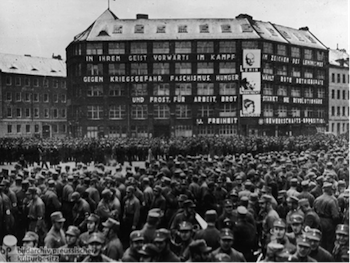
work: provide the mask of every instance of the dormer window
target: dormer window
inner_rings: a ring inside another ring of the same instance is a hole
[[[164,25],[161,25],[157,26],[157,33],[166,33],[166,26]]]
[[[209,25],[207,24],[203,24],[205,25],[200,25],[200,33],[209,33]]]
[[[286,31],[282,30],[281,29],[281,33],[283,36],[284,37],[288,39],[291,39],[291,37]]]
[[[123,26],[121,25],[115,25],[113,30],[113,34],[122,34],[123,30]]]
[[[243,32],[253,32],[253,30],[250,24],[243,24],[241,25],[242,31]]]
[[[135,29],[134,33],[144,33],[144,25],[137,24],[139,25],[135,25]]]
[[[180,25],[178,28],[178,33],[188,33],[187,25]]]
[[[295,33],[293,33],[296,38],[300,41],[304,42],[304,39],[300,36],[302,35],[298,35],[300,34],[293,32]]]
[[[231,27],[229,24],[223,24],[225,25],[221,25],[221,29],[222,33],[231,33],[232,32]]]
[[[311,41],[311,42],[315,44],[316,42],[312,37],[308,36],[306,36],[307,39]]]
[[[271,35],[274,36],[278,36],[275,30],[271,28],[267,28]]]
[[[106,30],[101,30],[99,34],[97,35],[100,36],[109,36],[109,35]]]
[[[14,70],[18,69],[16,65],[14,64],[12,64],[10,68],[10,69],[14,69]]]

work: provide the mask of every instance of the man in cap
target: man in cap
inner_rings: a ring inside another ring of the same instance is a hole
[[[181,222],[185,221],[190,222],[194,225],[195,224],[197,224],[197,222],[195,218],[195,210],[196,206],[192,200],[188,199],[184,201],[183,206],[183,212],[181,212],[177,214],[172,222],[170,229],[173,231],[175,231]]]
[[[81,227],[86,217],[86,215],[89,215],[91,211],[90,210],[90,206],[87,201],[82,198],[78,192],[73,192],[72,196],[71,197],[74,204],[72,211],[73,217],[73,225],[80,227]]]
[[[23,248],[27,249],[31,248],[35,248],[38,247],[38,242],[39,238],[37,234],[31,231],[27,231],[29,232],[26,232],[24,238],[22,239],[23,247]]]
[[[66,232],[66,244],[60,248],[62,252],[60,253],[60,257],[59,261],[62,262],[77,262],[81,255],[76,254],[78,253],[70,252],[72,253],[69,252],[74,250],[79,245],[77,245],[80,232],[79,228],[75,226],[69,226]]]
[[[261,224],[262,228],[262,233],[261,244],[262,242],[263,246],[267,245],[264,243],[266,239],[270,235],[270,231],[273,227],[274,222],[278,219],[279,219],[279,216],[277,212],[273,209],[272,204],[272,200],[270,195],[264,194],[259,200],[259,208],[260,206],[259,216],[262,220]]]
[[[73,224],[72,211],[74,204],[72,201],[71,197],[74,191],[73,185],[74,177],[71,175],[70,174],[67,178],[68,180],[67,184],[63,187],[62,194],[62,212],[64,216],[66,219],[66,227]]]
[[[145,239],[145,243],[152,243],[155,236],[156,229],[157,229],[160,222],[161,215],[159,214],[163,212],[160,209],[160,212],[156,212],[155,210],[150,210],[148,213],[146,222],[141,231]]]
[[[112,218],[117,219],[118,214],[117,213],[115,210],[111,210],[110,203],[112,199],[113,194],[111,190],[107,188],[102,191],[101,196],[102,198],[98,204],[97,209],[96,207],[95,213],[100,217],[101,221],[105,221],[109,218]]]
[[[302,232],[303,227],[304,219],[303,215],[296,212],[290,216],[291,223],[290,221],[292,232],[286,234],[286,235],[291,243],[295,245],[296,245],[296,240],[303,235],[303,230]]]
[[[50,248],[58,248],[66,244],[66,240],[64,231],[63,230],[63,223],[66,221],[61,212],[58,211],[51,214],[51,216],[52,226],[50,230],[47,234],[44,241],[45,243],[45,247]]]
[[[298,201],[298,206],[299,204],[300,209],[304,214],[304,227],[309,226],[307,227],[319,229],[320,227],[320,219],[317,213],[310,207],[309,200],[304,198]]]
[[[231,199],[227,199],[225,200],[224,201],[224,208],[222,213],[219,217],[217,221],[218,229],[220,230],[223,228],[232,228],[235,223],[236,223],[238,219],[238,215],[236,211],[236,210],[233,209],[233,203]]]
[[[256,262],[278,262],[276,258],[276,254],[280,253],[283,251],[284,247],[282,244],[273,242],[269,242],[271,243],[268,243],[265,258],[262,260]]]
[[[159,252],[157,247],[153,244],[149,243],[142,246],[142,247],[138,252],[140,256],[140,262],[154,262],[154,260],[158,255]]]
[[[15,221],[14,223],[14,218],[12,212],[12,206],[10,198],[4,193],[5,185],[7,180],[3,180],[5,181],[0,182],[0,219],[2,220],[0,228],[0,234],[7,234],[12,232]]]
[[[103,254],[112,259],[116,260],[120,260],[122,257],[124,252],[123,247],[117,233],[119,231],[120,223],[114,219],[110,218],[108,218],[103,224],[102,222],[103,229],[103,233],[105,237],[105,246],[103,250]]]
[[[309,255],[312,258],[319,262],[334,262],[334,259],[330,252],[329,252],[320,246],[320,242],[322,234],[320,230],[312,228],[310,228],[305,232],[306,237],[310,244],[311,251]]]
[[[56,191],[55,185],[55,181],[53,180],[49,180],[48,185],[48,187],[46,191],[42,197],[42,199],[44,202],[46,207],[45,220],[46,224],[48,228],[51,228],[51,221],[50,216],[53,212],[58,211],[61,209],[61,203],[58,198]]]
[[[217,214],[215,210],[207,210],[205,214],[205,220],[207,223],[207,228],[199,230],[195,235],[194,238],[195,240],[200,239],[204,239],[206,242],[206,244],[214,249],[217,249],[220,245],[220,231],[216,228]]]
[[[113,262],[114,260],[109,258],[106,256],[102,254],[103,244],[104,246],[105,241],[104,237],[102,233],[93,233],[90,237],[88,241],[88,247],[89,255],[81,262]]]
[[[95,211],[96,208],[100,201],[100,193],[97,188],[97,185],[98,179],[95,177],[90,180],[90,184],[86,191],[88,194],[88,196],[91,201],[91,210],[94,211]]]
[[[294,245],[291,243],[286,235],[286,224],[284,220],[282,219],[278,219],[273,223],[273,227],[271,231],[271,238],[269,241],[281,244],[284,246],[285,250],[289,252],[290,254],[294,253],[296,249],[295,245]]]
[[[150,209],[157,208],[161,209],[164,215],[165,212],[166,206],[166,200],[164,196],[162,194],[162,189],[160,185],[156,185],[153,189],[153,199],[151,204]]]
[[[301,236],[297,241],[297,250],[293,255],[292,261],[296,262],[317,262],[317,261],[309,256],[310,252],[311,252],[311,248],[310,244],[308,240],[305,236]]]
[[[336,228],[336,238],[334,243],[334,247],[332,253],[333,256],[336,262],[342,261],[342,256],[343,256],[349,253],[349,226],[344,224],[338,224]]]
[[[128,186],[126,189],[126,195],[124,203],[124,208],[122,225],[123,233],[125,234],[124,238],[121,239],[123,240],[127,240],[130,234],[133,230],[136,230],[136,228],[139,223],[141,205],[139,200],[135,195],[135,188],[132,186]]]
[[[304,198],[308,199],[310,206],[313,207],[313,205],[315,198],[308,190],[309,188],[309,181],[307,180],[303,180],[301,184],[302,190],[300,194],[296,196],[298,197],[296,198],[300,199]]]
[[[213,261],[212,248],[207,246],[205,240],[201,239],[197,240],[194,240],[189,246],[190,255],[190,259],[186,262],[211,262]]]
[[[287,197],[296,196],[300,194],[297,190],[298,184],[298,179],[296,178],[292,178],[290,181],[290,188],[287,190],[286,195],[287,193]]]
[[[190,244],[193,240],[193,233],[194,235],[193,225],[189,222],[183,221],[185,222],[180,223],[178,230],[178,235],[180,239],[179,249],[178,249],[176,254],[180,259],[183,263],[184,262],[188,260],[190,256],[189,247]]]
[[[337,199],[334,197],[333,193],[332,184],[327,182],[323,183],[323,194],[315,199],[314,206],[315,212],[319,215],[320,219],[320,224],[322,233],[321,246],[325,248],[327,251],[331,252],[333,248],[334,244],[335,236],[335,228],[340,218],[339,208]]]
[[[156,259],[157,262],[180,262],[180,259],[171,251],[169,246],[170,238],[170,234],[169,230],[163,228],[157,230],[156,233],[153,243],[158,247],[159,253]]]
[[[87,224],[87,231],[81,234],[79,238],[79,244],[81,247],[85,247],[88,245],[88,241],[90,237],[93,233],[98,232],[98,228],[100,223],[100,217],[93,213],[89,215],[86,220]]]
[[[123,261],[121,262],[138,262],[140,258],[140,256],[138,252],[143,247],[144,243],[144,238],[141,232],[141,231],[136,230],[130,233],[130,246],[125,252],[121,260]]]
[[[230,261],[233,262],[246,262],[246,260],[241,252],[239,252],[233,248],[232,247],[234,241],[234,237],[232,231],[229,229],[222,229],[220,233],[220,247],[213,251],[214,256],[220,253],[224,253],[230,256]]]

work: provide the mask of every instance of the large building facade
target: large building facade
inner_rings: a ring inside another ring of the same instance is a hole
[[[148,15],[138,15],[136,19],[119,19],[108,9],[86,30],[75,37],[66,49],[67,57],[68,112],[69,132],[76,137],[94,137],[101,136],[116,137],[137,136],[148,137],[171,136],[232,135],[236,134],[253,135],[291,135],[308,134],[325,131],[328,120],[328,50],[307,28],[295,29],[253,19],[248,15],[240,15],[233,19],[148,19]]]
[[[63,137],[67,135],[67,112],[66,105],[67,99],[66,76],[66,68],[65,64],[62,60],[51,58],[43,58],[18,55],[4,54],[0,54],[0,137],[38,137],[42,138]]]
[[[349,129],[349,56],[345,50],[341,50],[337,49],[336,50],[330,49],[329,52],[329,121],[328,132],[338,135],[346,133]]]

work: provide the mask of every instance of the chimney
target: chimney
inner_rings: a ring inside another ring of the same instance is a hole
[[[53,59],[62,60],[61,55],[54,56],[56,55],[52,54],[52,57]]]
[[[306,27],[302,27],[298,29],[300,30],[307,31],[309,31],[309,29],[306,25]]]
[[[238,14],[240,15],[236,16],[236,19],[247,19],[251,21],[252,19],[253,21],[253,17],[247,14]]]
[[[31,56],[30,54],[24,54],[24,56],[28,57],[32,57]]]
[[[148,19],[148,14],[137,14],[136,17],[136,19]]]

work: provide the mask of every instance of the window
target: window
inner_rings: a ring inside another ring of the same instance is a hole
[[[275,68],[277,68],[277,75],[280,75],[287,76],[288,72],[287,67],[286,65],[279,65]]]
[[[219,116],[222,117],[235,117],[237,113],[237,110],[236,105],[235,105],[231,103],[221,103],[220,105],[220,109]]]
[[[7,133],[12,133],[12,125],[7,125]]]
[[[154,104],[154,118],[157,119],[169,119],[170,115],[170,110],[168,105],[164,104]]]
[[[258,47],[258,42],[256,41],[242,41],[242,49],[257,49]]]
[[[58,118],[58,109],[54,108],[53,111],[53,116],[54,118]]]
[[[99,55],[103,54],[103,44],[101,43],[94,43],[88,42],[87,45],[86,54],[89,55]]]
[[[304,110],[304,117],[307,118],[307,117],[312,118],[313,116],[313,112],[312,108],[308,107],[307,106]]]
[[[109,119],[124,119],[126,115],[126,105],[110,105],[109,108]]]
[[[45,108],[47,109],[44,109],[44,118],[49,118],[49,109]]]
[[[61,101],[62,103],[66,103],[66,94],[61,94]]]
[[[7,118],[12,118],[12,108],[11,107],[7,107]]]
[[[235,83],[219,83],[219,94],[222,95],[236,95],[237,93],[237,84]]]
[[[340,90],[337,90],[337,99],[340,99]]]
[[[214,64],[211,62],[200,62],[202,63],[198,63],[197,68],[197,73],[200,74],[213,74],[214,72]]]
[[[219,53],[235,53],[236,51],[236,42],[232,41],[220,41],[219,44]]]
[[[144,32],[144,25],[140,24],[137,24],[136,26],[135,24],[134,33],[138,33],[143,34]]]
[[[346,109],[344,105],[342,108],[342,116],[346,116]]]
[[[67,116],[66,111],[67,113],[66,109],[61,109],[61,116],[62,118],[66,118]]]
[[[130,53],[133,54],[147,54],[147,43],[145,42],[132,42],[130,45]]]
[[[191,53],[191,42],[189,41],[183,41],[179,42],[175,42],[175,53]]]
[[[187,119],[192,117],[192,113],[190,105],[176,105],[176,118],[179,119]]]
[[[197,86],[197,95],[214,95],[214,84],[212,83],[198,83]]]
[[[6,85],[12,85],[12,77],[8,76],[6,76]]]
[[[44,87],[49,87],[49,80],[45,78],[44,77],[43,84]]]
[[[317,118],[324,118],[325,117],[325,113],[324,109],[317,109]]]
[[[53,94],[53,101],[54,103],[58,103],[58,94]]]
[[[301,113],[300,108],[294,107],[292,107],[292,117],[300,117],[301,115]]]
[[[89,138],[97,138],[98,136],[98,127],[96,126],[88,126],[87,128],[87,132],[86,136]]]
[[[342,96],[343,100],[346,100],[346,91],[344,89],[342,92]]]
[[[113,138],[120,137],[126,137],[127,130],[125,126],[121,126],[117,125],[119,126],[109,126],[109,137],[115,137]]]
[[[37,78],[35,78],[34,77],[33,82],[34,87],[39,87],[39,82]]]
[[[277,54],[283,56],[287,56],[287,50],[286,45],[284,45],[278,44],[277,47]]]
[[[39,108],[34,108],[34,118],[39,118]]]
[[[307,87],[305,88],[304,89],[305,95],[303,95],[307,98],[312,98],[313,96],[313,92],[312,87]]]
[[[301,97],[301,91],[299,87],[291,87],[291,96],[294,97]]]
[[[111,75],[124,75],[126,74],[125,67],[125,63],[116,63],[114,64],[109,64],[108,67],[108,73]]]
[[[300,58],[300,48],[296,47],[291,47],[291,56],[295,58]]]
[[[25,116],[26,118],[30,118],[31,114],[30,115],[31,111],[30,113],[30,108],[25,108]]]
[[[325,53],[322,51],[316,51],[316,59],[319,61],[323,61],[325,57]]]
[[[109,87],[109,96],[115,97],[118,96],[125,96],[125,86],[121,84],[110,84]]]
[[[134,75],[147,75],[148,73],[147,67],[147,63],[131,63],[131,74]]]
[[[323,87],[319,87],[317,90],[317,97],[320,98],[325,98],[325,89]]]
[[[299,67],[292,67],[292,76],[295,77],[301,77],[301,71]]]
[[[197,44],[197,53],[213,53],[214,51],[214,42],[210,41],[198,41]]]
[[[222,136],[231,136],[237,134],[237,128],[232,125],[220,125],[219,130],[219,134]]]
[[[43,102],[49,102],[49,96],[46,92],[43,96]]]
[[[15,93],[16,99],[17,102],[21,101],[21,93],[17,92]]]
[[[21,133],[21,125],[20,124],[16,126],[17,128],[17,133]]]
[[[115,43],[108,43],[108,53],[111,54],[125,54],[125,43],[117,43],[113,42]]]
[[[11,92],[7,92],[6,95],[6,101],[12,101],[12,93]]]
[[[311,69],[306,68],[304,72],[304,78],[313,78],[313,70]]]
[[[87,118],[90,119],[102,119],[103,115],[103,107],[101,106],[87,106]]]
[[[189,125],[176,125],[175,128],[175,137],[192,137],[193,133],[192,131],[192,127]]]
[[[325,71],[323,70],[317,70],[317,79],[325,79]]]
[[[335,81],[335,75],[336,74],[332,73],[332,77],[331,77],[333,84]]]
[[[312,60],[313,58],[313,54],[312,50],[308,49],[304,49],[304,59]]]
[[[165,74],[169,74],[169,63],[154,63],[153,66],[153,74],[160,74],[164,75]]]
[[[192,95],[192,88],[191,83],[176,83],[175,86],[175,95],[179,96]]]
[[[30,86],[30,79],[29,78],[25,78],[25,86]]]
[[[131,96],[147,96],[148,94],[147,88],[147,84],[132,84]]]
[[[207,24],[203,24],[199,26],[200,32],[201,33],[209,33],[209,25]]]
[[[62,133],[66,133],[66,125],[64,124],[60,125],[59,126],[60,132]]]
[[[263,107],[263,116],[266,117],[273,117],[273,105],[269,104],[265,104]]]
[[[220,62],[219,65],[219,74],[229,74],[236,73],[236,66],[235,62]]]
[[[277,117],[287,117],[287,106],[283,105],[279,105],[278,108],[278,113]]]
[[[148,136],[148,129],[147,125],[132,125],[130,130],[131,132],[131,136],[134,137],[142,137],[147,138]]]
[[[187,26],[188,25],[179,25],[178,28],[178,33],[188,33]]]
[[[271,75],[275,74],[273,72],[273,67],[272,63],[270,63],[264,62],[263,65],[263,73],[267,74],[271,74]]]
[[[154,84],[153,89],[153,95],[156,96],[169,96],[170,94],[170,87],[168,83],[163,83],[165,84]]]
[[[31,125],[26,125],[25,127],[26,133],[30,133],[30,129],[31,131],[30,126]]]
[[[287,96],[287,88],[288,87],[279,85],[277,91],[277,95],[280,96]]]
[[[192,72],[191,63],[175,63],[175,74],[191,74]]]
[[[337,74],[337,83],[340,83],[341,82],[340,78],[340,74]]]
[[[231,25],[227,24],[223,24],[222,26],[221,24],[221,32],[224,33],[232,33]]]
[[[201,136],[214,136],[215,132],[215,126],[211,125],[209,126],[199,126],[198,129],[198,135]]]
[[[263,53],[273,54],[273,45],[272,43],[264,42],[263,45]]]
[[[103,75],[103,64],[99,63],[101,64],[95,64],[87,63],[87,75]]]
[[[59,81],[56,79],[54,79],[53,82],[53,88],[58,88],[59,84]]]
[[[131,110],[131,118],[134,119],[147,119],[148,113],[148,107],[149,106],[140,104],[138,105],[132,105]]]
[[[33,96],[33,101],[35,102],[39,102],[39,94],[38,93],[34,93]]]
[[[87,89],[87,97],[98,97],[103,96],[103,86],[101,85],[94,85],[92,86],[88,86]]]
[[[343,81],[341,82],[346,83],[346,75],[344,73],[342,76],[343,78],[342,79]]]
[[[15,77],[15,84],[16,86],[20,86],[21,84],[21,78],[19,77]]]
[[[166,26],[164,25],[158,25],[157,27],[157,31],[155,32],[160,33],[166,33]]]
[[[331,94],[331,98],[334,99],[335,99],[335,91],[336,90],[332,89]]]
[[[166,54],[170,52],[170,47],[169,42],[153,42],[153,53],[156,54],[161,54],[166,53]]]
[[[198,108],[197,113],[197,117],[212,117],[214,112],[213,106],[211,105],[200,105]]]
[[[263,83],[263,87],[262,91],[263,95],[274,95],[273,88],[272,84],[268,83]]]
[[[331,131],[334,132],[334,123],[332,123],[331,128],[332,126]]]

